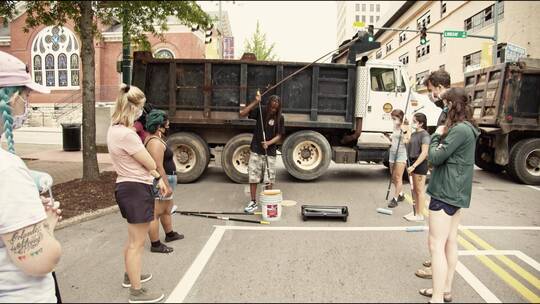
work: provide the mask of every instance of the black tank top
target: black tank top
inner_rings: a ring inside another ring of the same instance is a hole
[[[163,160],[163,166],[166,174],[168,175],[172,175],[176,174],[176,166],[173,159],[174,155],[173,151],[171,150],[161,138],[154,136],[152,136],[147,142],[145,146],[153,139],[155,138],[160,140],[165,147],[165,150]]]

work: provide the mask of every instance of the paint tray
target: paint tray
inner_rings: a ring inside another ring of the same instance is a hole
[[[346,222],[349,214],[347,206],[330,206],[308,205],[302,205],[301,207],[302,217],[304,221],[310,219],[327,218],[340,219]]]

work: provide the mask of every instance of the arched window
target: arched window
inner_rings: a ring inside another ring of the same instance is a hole
[[[172,51],[168,49],[158,49],[154,54],[154,58],[161,59],[174,59],[175,57]]]
[[[80,84],[79,77],[80,68],[79,61],[79,44],[77,38],[72,31],[65,27],[55,26],[51,26],[45,28],[36,35],[33,42],[31,51],[33,67],[32,68],[34,81],[38,83],[54,89],[79,89]]]

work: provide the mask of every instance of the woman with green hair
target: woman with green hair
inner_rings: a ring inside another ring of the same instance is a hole
[[[184,238],[184,236],[173,231],[172,222],[171,211],[173,204],[173,192],[177,183],[176,168],[173,157],[173,153],[164,140],[169,130],[169,122],[167,114],[163,111],[159,110],[152,110],[146,117],[145,129],[151,134],[145,138],[145,145],[147,149],[157,165],[157,169],[162,176],[168,176],[164,180],[170,190],[171,195],[167,197],[160,196],[156,188],[154,188],[155,205],[154,220],[151,224],[149,234],[152,252],[169,253],[174,249],[160,242],[159,235],[159,223],[160,221],[166,235],[165,242],[170,242]]]
[[[37,84],[32,80],[25,64],[12,55],[0,51],[0,136],[6,136],[8,152],[0,147],[0,282],[3,282],[0,295],[0,302],[61,302],[53,275],[53,271],[59,261],[61,254],[61,246],[54,236],[54,229],[60,218],[60,212],[58,204],[40,196],[31,172],[20,158],[15,155],[15,149],[13,131],[18,128],[22,127],[28,116],[28,96],[31,90],[47,94],[50,90]]]

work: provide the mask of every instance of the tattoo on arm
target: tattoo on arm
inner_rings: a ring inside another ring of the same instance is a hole
[[[43,249],[40,245],[44,237],[44,232],[50,234],[50,227],[46,220],[44,222],[24,228],[13,233],[12,237],[8,241],[10,245],[10,251],[18,260],[23,261],[28,258],[37,256],[43,253]]]

